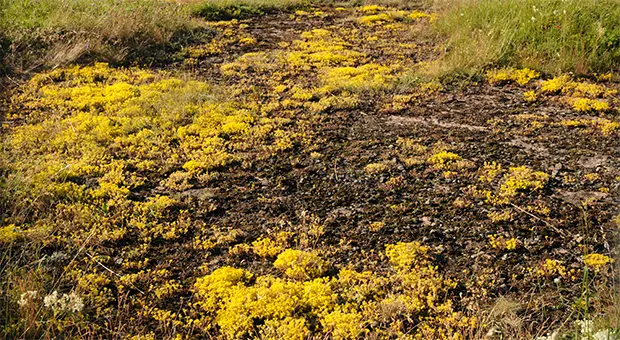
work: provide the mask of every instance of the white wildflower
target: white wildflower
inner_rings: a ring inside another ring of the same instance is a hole
[[[601,330],[591,336],[593,340],[620,340],[620,332],[615,332],[609,329],[604,329],[606,330]]]
[[[589,335],[592,333],[593,329],[593,324],[591,320],[577,320],[575,323],[580,327],[582,336],[583,335]]]
[[[19,306],[23,307],[29,304],[30,301],[32,301],[37,298],[38,292],[36,291],[28,291],[26,292],[21,294],[18,304]]]
[[[69,294],[64,294],[60,297],[58,297],[58,293],[59,292],[55,291],[51,294],[47,295],[44,299],[44,305],[48,308],[52,309],[55,313],[62,312],[72,312],[76,313],[82,311],[84,305],[83,301],[74,291]]]
[[[551,335],[537,337],[536,340],[555,340],[557,339],[559,334],[557,330],[550,334]]]

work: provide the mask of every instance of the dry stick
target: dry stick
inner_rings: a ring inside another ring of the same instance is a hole
[[[554,225],[547,221],[531,213],[516,205],[512,203],[508,203],[512,206],[518,210],[534,218],[539,221],[543,222],[544,223],[548,226],[550,227],[558,233],[560,234],[564,234],[565,233]]]
[[[122,279],[122,276],[119,274],[113,271],[94,258],[90,253],[86,252],[87,257],[88,256],[99,265],[109,272]],[[139,292],[144,295],[146,295],[146,293],[141,290],[137,287],[131,283],[130,284],[131,286]]]

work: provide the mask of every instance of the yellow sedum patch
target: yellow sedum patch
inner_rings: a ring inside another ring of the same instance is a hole
[[[513,198],[525,193],[542,189],[546,184],[549,178],[549,175],[543,172],[536,172],[525,166],[518,167],[512,167],[509,169],[509,173],[504,176],[504,180],[499,190],[499,196],[506,198]]]
[[[418,266],[424,263],[428,260],[428,256],[429,248],[417,242],[405,243],[401,242],[396,244],[391,244],[386,246],[386,255],[389,259],[391,264],[398,270],[408,270]]]
[[[611,108],[607,101],[594,99],[584,98],[575,98],[572,102],[573,109],[580,112],[590,112],[594,111],[596,112],[607,111]]]
[[[14,225],[7,225],[9,226],[0,227],[0,245],[10,245],[16,242],[24,239],[24,232]]]
[[[371,63],[356,67],[340,67],[327,69],[320,77],[324,84],[322,90],[327,92],[340,91],[361,92],[383,90],[389,88],[394,82],[396,78],[395,73],[399,68],[396,66],[387,66]]]
[[[564,277],[567,273],[566,267],[562,263],[562,262],[557,260],[551,259],[547,259],[536,267],[530,269],[530,272],[539,277],[550,277],[559,276]]]
[[[450,152],[446,151],[442,151],[430,156],[426,161],[433,166],[438,169],[443,169],[447,166],[458,161],[462,160],[462,157],[457,154]]]
[[[262,257],[273,257],[277,255],[284,250],[284,247],[279,243],[281,242],[274,241],[269,238],[260,238],[252,243],[252,249],[254,253]]]
[[[364,171],[368,174],[373,175],[384,173],[389,171],[390,167],[388,164],[384,163],[370,163],[364,167]]]
[[[495,249],[500,250],[515,250],[518,246],[519,242],[516,238],[512,238],[508,239],[503,236],[499,236],[494,234],[488,236],[490,245]]]
[[[445,296],[457,286],[453,281],[443,278],[429,260],[429,249],[416,242],[386,245],[386,254],[396,270],[383,275],[367,271],[360,272],[344,267],[335,277],[319,277],[323,274],[300,276],[294,279],[283,279],[269,275],[255,276],[244,270],[227,267],[216,269],[210,274],[198,279],[194,287],[197,299],[196,303],[206,314],[203,327],[215,326],[224,338],[238,339],[256,336],[269,339],[301,339],[313,336],[337,339],[353,339],[366,336],[389,337],[402,337],[413,329],[413,338],[453,339],[460,338],[477,326],[476,319],[466,317],[454,311],[451,302]],[[297,266],[308,258],[316,263],[317,257],[306,252],[288,249],[280,255],[287,264],[285,268],[291,267],[288,263],[294,262]],[[273,266],[284,268],[277,259]],[[405,328],[405,322],[416,326],[412,328]]]
[[[540,73],[534,70],[526,68],[522,69],[507,68],[505,69],[495,70],[487,72],[487,78],[490,83],[495,84],[501,83],[514,82],[520,85],[525,85],[534,79],[540,77]]]
[[[274,266],[284,272],[289,278],[300,280],[315,278],[321,276],[326,269],[326,263],[317,255],[313,253],[299,250],[287,249],[279,255],[274,263]]]
[[[584,263],[589,267],[597,271],[599,270],[605,265],[613,262],[613,259],[605,255],[596,253],[591,253],[593,254],[588,254],[584,256]]]

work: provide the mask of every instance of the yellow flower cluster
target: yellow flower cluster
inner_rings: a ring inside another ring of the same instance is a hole
[[[292,46],[292,50],[285,57],[286,61],[291,65],[295,67],[307,68],[310,66],[320,67],[334,65],[349,65],[358,60],[363,56],[360,52],[355,51],[349,48],[349,44],[335,33],[325,29],[315,29],[305,32],[301,36],[302,40],[294,40]]]
[[[313,253],[299,250],[287,249],[279,255],[274,263],[274,266],[284,272],[289,278],[299,280],[313,279],[321,276],[326,269],[326,264],[320,257]]]
[[[442,151],[430,156],[426,161],[433,166],[438,169],[443,169],[456,162],[462,160],[462,157],[457,154],[450,152],[446,151]]]
[[[574,110],[581,112],[600,111],[607,111],[611,108],[608,102],[603,100],[584,98],[576,98],[572,100],[573,104],[572,105]]]
[[[371,175],[384,173],[388,171],[389,171],[390,167],[388,164],[384,163],[371,163],[367,165],[366,165],[364,169],[364,170],[367,174],[371,174]]]
[[[495,249],[502,250],[515,250],[518,246],[518,240],[515,238],[506,239],[505,237],[493,234],[488,236],[490,245]]]
[[[596,253],[591,253],[593,254],[588,254],[584,256],[584,263],[589,267],[597,271],[602,267],[607,264],[613,262],[613,259],[605,255]]]
[[[490,183],[491,182],[500,174],[502,170],[502,166],[496,162],[485,162],[483,166],[479,171],[480,174],[479,179],[481,181]]]
[[[507,69],[494,70],[487,72],[487,79],[490,83],[495,84],[501,83],[514,82],[520,85],[525,85],[534,79],[540,77],[540,73],[534,70],[527,68],[521,69],[509,68],[505,68]]]
[[[23,231],[14,225],[12,224],[0,228],[0,245],[8,246],[14,243],[23,239],[24,237]]]
[[[435,21],[436,15],[434,14],[429,14],[415,10],[409,13],[409,12],[402,10],[395,10],[376,5],[368,5],[360,8],[360,11],[365,15],[358,19],[359,24],[370,25],[380,24],[398,21],[409,21],[427,18],[431,21]]]
[[[543,172],[534,171],[524,165],[519,167],[512,167],[509,169],[509,173],[504,176],[504,180],[499,190],[499,195],[504,198],[512,198],[526,192],[540,190],[545,186],[549,178],[549,175]]]
[[[565,267],[560,261],[552,259],[547,259],[535,268],[529,270],[539,277],[548,277],[559,276],[564,277],[567,272]]]
[[[429,249],[428,247],[424,246],[417,242],[406,243],[400,242],[399,243],[386,245],[386,256],[390,259],[390,263],[397,269],[402,271],[409,270],[413,268],[418,268],[423,264],[427,262]]]
[[[318,262],[324,269],[325,263],[315,255],[299,250],[286,249],[273,264],[281,268],[297,267],[305,275],[297,275],[293,281],[268,275],[255,276],[245,270],[228,267],[217,268],[210,274],[198,279],[195,285],[198,306],[210,316],[212,322],[225,338],[236,339],[257,335],[269,339],[302,339],[312,336],[328,336],[335,339],[353,339],[361,336],[400,337],[405,335],[405,321],[416,324],[414,336],[421,338],[452,339],[457,338],[476,326],[476,320],[453,311],[450,301],[445,299],[447,293],[456,286],[451,280],[443,279],[429,261],[429,249],[416,242],[386,245],[386,255],[397,270],[385,276],[344,268],[334,277],[319,277],[323,272],[316,272]]]
[[[323,90],[327,92],[339,91],[360,92],[375,91],[389,88],[394,82],[396,78],[395,73],[398,69],[397,65],[387,66],[370,63],[355,67],[340,67],[327,69],[319,76],[324,84]]]

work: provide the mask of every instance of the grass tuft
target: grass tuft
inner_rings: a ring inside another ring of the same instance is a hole
[[[443,60],[445,73],[453,72],[476,73],[489,66],[506,66],[531,68],[549,73],[570,72],[581,74],[619,69],[620,62],[620,2],[613,0],[466,0],[456,3],[452,1],[444,1],[443,5],[446,9],[437,21],[435,27],[436,31],[447,39],[446,54]]]

